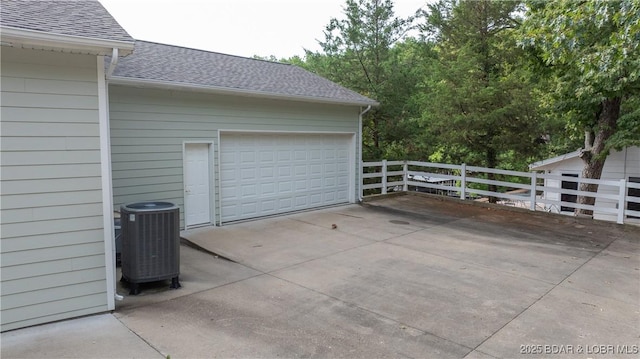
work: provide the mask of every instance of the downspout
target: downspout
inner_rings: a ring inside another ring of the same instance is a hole
[[[113,188],[112,181],[110,131],[109,95],[108,91],[109,81],[117,65],[119,58],[119,48],[113,48],[109,65],[105,74],[105,92],[106,112],[105,116],[107,136],[106,141],[106,149],[105,154],[108,164],[107,185],[109,214],[113,215]],[[108,275],[107,278],[111,278],[114,298],[115,300],[120,301],[125,298],[115,290],[117,289],[116,258],[115,234],[112,226],[110,232],[111,246],[110,251],[107,256],[109,265],[107,271]],[[113,223],[113,218],[110,216],[109,220],[112,225]],[[109,273],[112,269],[114,273]]]
[[[106,80],[108,81],[111,77],[115,68],[117,65],[119,57],[119,52],[118,48],[113,48],[112,53],[111,59],[106,75]]]
[[[370,111],[372,107],[371,105],[368,105],[366,109],[362,111],[359,115],[359,119],[358,142],[358,151],[359,161],[358,166],[359,170],[358,179],[358,198],[359,202],[363,202],[363,188],[362,190],[363,182],[363,177],[362,179],[363,171],[362,148],[362,139],[363,125],[362,121],[363,115]]]

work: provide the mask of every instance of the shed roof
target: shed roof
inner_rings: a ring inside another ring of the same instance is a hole
[[[377,102],[294,65],[230,55],[176,46],[136,40],[134,53],[120,60],[109,82],[116,84],[146,84],[152,86],[174,86],[199,90],[267,97],[283,98],[353,105],[377,105]]]
[[[529,165],[529,171],[546,170],[551,169],[561,162],[573,159],[578,158],[583,150],[578,148],[578,150],[558,156],[540,161],[533,163]]]
[[[1,0],[0,13],[0,24],[5,27],[36,31],[51,34],[63,35],[95,39],[128,42],[134,42],[133,38],[126,32],[98,1],[92,0]]]

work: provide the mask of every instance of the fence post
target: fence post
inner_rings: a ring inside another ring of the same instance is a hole
[[[625,179],[621,179],[620,181],[618,206],[617,221],[618,224],[623,224],[624,222],[625,203],[626,201],[626,181]]]
[[[408,191],[408,164],[406,160],[405,159],[403,166],[403,191],[406,192]]]
[[[532,172],[531,183],[530,202],[530,210],[535,212],[536,208],[536,201],[537,195],[536,197],[537,189],[536,191],[537,185],[537,172]]]
[[[382,160],[382,194],[387,194],[387,160]]]
[[[363,190],[364,182],[364,162],[362,161],[360,161],[360,169],[359,167],[360,173],[360,180],[358,185],[359,193],[359,201],[361,202],[363,201],[364,193],[364,188]]]
[[[465,200],[466,198],[466,165],[467,164],[463,163],[461,165],[461,184],[460,199]]]

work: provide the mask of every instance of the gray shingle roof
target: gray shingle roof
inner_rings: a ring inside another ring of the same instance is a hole
[[[102,40],[109,40],[133,42],[133,38],[125,31],[98,1],[88,0],[79,0],[75,1],[69,0],[1,0],[0,7],[0,25],[55,34],[77,36]]]
[[[292,97],[316,99],[329,102],[365,105],[376,105],[375,101],[294,65],[272,62],[168,45],[136,40],[133,54],[120,59],[112,76],[131,79],[160,81],[189,86],[219,88],[283,97]]]

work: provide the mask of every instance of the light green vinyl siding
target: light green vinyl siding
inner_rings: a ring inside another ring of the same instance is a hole
[[[95,56],[60,53],[2,47],[1,68],[2,81],[1,90],[2,101],[0,131],[1,196],[0,201],[2,236],[0,243],[2,331],[99,312],[107,310],[105,258],[104,246],[98,106],[97,63]]]
[[[114,203],[117,208],[124,203],[155,200],[172,201],[181,207],[181,225],[184,229],[183,143],[189,141],[213,142],[215,152],[214,159],[216,210],[219,204],[218,170],[218,130],[265,131],[332,132],[357,133],[359,108],[355,106],[345,106],[243,97],[190,92],[135,88],[111,85],[109,89],[110,117]]]

